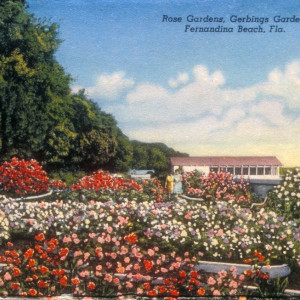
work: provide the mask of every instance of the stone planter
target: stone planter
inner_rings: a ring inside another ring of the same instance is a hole
[[[50,190],[50,191],[44,194],[39,195],[35,196],[22,197],[18,198],[7,198],[4,196],[3,195],[4,199],[2,202],[5,203],[9,203],[14,201],[17,202],[26,202],[26,201],[30,202],[30,201],[38,199],[47,197],[51,195],[52,195],[53,191],[54,190]]]
[[[194,266],[197,271],[202,270],[206,272],[216,273],[222,270],[224,270],[229,271],[231,267],[235,267],[236,269],[237,274],[241,274],[245,271],[251,269],[251,265],[243,264],[226,263],[218,262],[205,261],[201,261],[198,265]],[[286,277],[292,272],[287,264],[283,264],[281,265],[275,265],[268,267],[264,266],[261,270],[263,272],[268,272],[270,276],[271,279],[273,279],[277,277],[277,276],[282,277]]]

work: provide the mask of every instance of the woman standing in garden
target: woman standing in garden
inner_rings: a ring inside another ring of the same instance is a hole
[[[175,172],[174,179],[174,190],[173,190],[175,195],[178,196],[180,194],[182,194],[182,176],[179,171],[178,168]]]
[[[167,191],[168,196],[168,200],[170,200],[171,196],[171,195],[173,192],[174,181],[174,177],[173,174],[175,174],[171,171],[170,171],[167,176],[165,182],[165,187]]]

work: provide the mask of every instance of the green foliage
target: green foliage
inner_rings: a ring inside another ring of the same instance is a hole
[[[279,169],[280,175],[284,175],[289,171],[293,172],[295,169],[296,168],[288,167],[282,167]]]
[[[278,213],[279,213],[289,220],[299,220],[300,216],[299,212],[300,198],[300,169],[296,168],[292,170],[294,171],[287,170],[285,174],[282,179],[281,183],[273,189],[268,193],[268,206]]]
[[[276,279],[265,281],[267,280],[261,280],[259,283],[259,292],[261,297],[287,297],[289,296],[285,294],[285,289],[287,288],[288,282],[288,277],[282,279],[278,276],[277,275]]]
[[[63,69],[55,60],[54,53],[60,42],[57,38],[57,31],[58,27],[56,24],[48,25],[43,24],[27,13],[24,1],[13,0],[15,1],[1,1],[0,8],[0,103],[0,135],[2,142],[1,154],[4,159],[13,155],[30,158],[42,158],[47,135],[52,126],[56,126],[47,111],[47,107],[59,97],[62,103],[69,92],[70,76],[64,73]]]
[[[124,135],[119,129],[116,137],[118,146],[116,151],[116,155],[112,158],[110,162],[110,166],[108,169],[115,172],[117,171],[120,172],[125,172],[129,170],[132,162],[133,156],[133,147],[127,136]]]
[[[54,54],[61,41],[57,38],[58,28],[57,24],[46,24],[36,19],[26,11],[25,1],[15,0],[13,1],[1,1],[0,8],[0,120],[1,159],[5,160],[13,155],[26,158],[34,158],[47,163],[46,169],[50,170],[74,166],[91,171],[109,164],[110,160],[118,154],[120,158],[114,160],[115,168],[128,169],[131,161],[131,151],[128,139],[121,132],[112,116],[101,111],[99,107],[84,95],[84,91],[80,91],[77,95],[70,95],[70,87],[71,78],[56,61]],[[121,146],[117,153],[118,145]]]
[[[188,154],[178,152],[162,143],[145,143],[137,141],[132,141],[133,149],[132,169],[155,169],[155,175],[162,181],[166,176],[170,167],[169,163],[170,157],[175,156],[188,156]]]
[[[74,149],[69,160],[70,165],[77,164],[83,169],[90,172],[106,166],[112,162],[113,158],[115,158],[120,144],[125,141],[126,137],[122,133],[118,127],[112,115],[102,112],[98,106],[84,95],[84,91],[80,91],[79,93],[73,96],[72,108],[73,112],[71,119],[74,129],[77,134],[74,144]],[[120,148],[119,152],[123,153]]]
[[[196,189],[200,189],[204,188],[204,184],[203,183],[200,179],[203,174],[204,177],[204,174],[197,170],[194,170],[194,171],[190,173],[190,175],[188,179],[189,185]],[[183,183],[183,190],[184,194],[187,194],[188,188],[187,182],[185,180]]]
[[[60,170],[52,172],[48,174],[51,180],[52,179],[60,180],[64,182],[65,182],[68,187],[69,187],[79,179],[85,176],[85,172],[81,171],[71,171],[60,169]]]

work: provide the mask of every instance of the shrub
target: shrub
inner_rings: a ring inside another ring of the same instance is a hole
[[[281,214],[290,220],[299,219],[300,215],[299,213],[300,201],[300,169],[296,167],[293,171],[287,170],[287,171],[282,180],[280,184],[270,191],[268,195],[269,201],[268,206],[275,210],[276,212]]]
[[[235,182],[232,177],[231,173],[226,173],[221,171],[217,173],[211,171],[207,176],[197,171],[186,173],[183,176],[184,189],[188,195],[194,197],[198,197],[209,200],[221,199],[226,200],[234,200],[238,202],[250,202],[250,197],[248,189],[249,183],[241,179],[240,182]]]
[[[46,173],[39,164],[36,160],[25,161],[24,159],[20,160],[15,157],[9,162],[5,161],[0,167],[0,183],[3,190],[14,195],[23,196],[39,194],[44,192],[48,190],[49,186],[49,180]]]
[[[67,187],[70,187],[73,183],[78,181],[78,180],[86,175],[85,172],[81,171],[72,171],[61,169],[62,170],[53,171],[49,172],[49,175],[50,179],[56,180],[60,180],[65,183]]]
[[[135,190],[142,191],[142,187],[137,183],[133,180],[127,179],[122,178],[124,177],[113,177],[107,172],[100,171],[88,176],[84,176],[83,178],[79,179],[77,183],[72,185],[71,188],[73,191],[84,190],[82,189],[88,190],[92,190],[96,191],[103,190],[123,190],[130,189]]]
[[[153,199],[152,198],[159,202],[163,200],[163,196],[165,193],[165,191],[160,182],[160,181],[154,178],[147,180],[145,180],[142,182],[143,192],[149,196],[149,199]]]
[[[55,190],[64,190],[66,189],[66,185],[63,181],[59,180],[51,180],[50,183],[50,188],[54,189]]]

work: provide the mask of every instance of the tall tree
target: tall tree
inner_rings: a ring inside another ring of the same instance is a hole
[[[54,126],[57,120],[51,118],[46,112],[48,106],[59,98],[63,103],[69,92],[70,77],[56,61],[53,55],[61,41],[57,38],[57,24],[48,25],[42,24],[31,15],[27,13],[25,1],[19,0],[1,0],[0,5],[0,125],[1,153],[3,158],[13,155],[42,158],[44,143],[50,127]]]
[[[110,164],[109,169],[110,169],[115,172],[125,172],[129,170],[130,169],[133,158],[133,147],[130,141],[127,136],[123,134],[121,130],[118,130],[117,137],[116,135],[117,141],[117,145],[118,143],[116,154],[114,158],[110,161]]]
[[[113,116],[102,111],[99,106],[85,96],[84,89],[72,97],[73,99],[72,106],[73,114],[71,118],[77,136],[74,143],[75,147],[70,161],[75,163],[77,162],[85,170],[90,171],[98,169],[107,165],[117,155],[118,143],[118,139],[117,137],[120,131]]]

